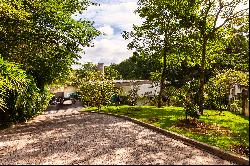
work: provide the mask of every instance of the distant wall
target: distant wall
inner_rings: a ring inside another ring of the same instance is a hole
[[[135,84],[137,84],[139,87],[139,89],[137,93],[140,97],[144,96],[144,94],[148,92],[152,93],[152,95],[155,95],[159,93],[160,89],[160,87],[158,86],[150,87],[152,86],[152,82],[148,80],[114,80],[115,84],[117,87],[121,87],[123,91],[121,94],[122,96],[126,96],[128,95],[130,90],[132,89]]]
[[[158,87],[151,87],[151,84],[141,84],[143,85],[139,85],[139,89],[137,93],[140,97],[144,96],[146,92],[153,94],[151,95],[155,95],[158,94],[160,89],[158,85]],[[122,88],[122,92],[121,94],[122,96],[126,96],[130,93],[129,92],[133,87],[133,85],[119,85],[121,86],[118,86]]]
[[[51,87],[50,92],[56,95],[56,97],[61,97],[59,96],[64,97],[69,97],[70,92],[71,93],[75,93],[76,92],[76,88],[72,86],[64,86],[66,87],[52,88]]]

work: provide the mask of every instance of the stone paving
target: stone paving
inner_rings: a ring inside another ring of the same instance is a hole
[[[89,164],[94,165],[98,164],[133,165],[146,165],[150,164],[173,165],[225,165],[234,164],[208,153],[182,143],[141,126],[119,118],[102,114],[82,113],[77,112],[83,107],[68,107],[65,109],[61,108],[58,110],[51,110],[43,114],[24,124],[20,124],[4,130],[0,130],[0,165],[15,164],[65,164]]]

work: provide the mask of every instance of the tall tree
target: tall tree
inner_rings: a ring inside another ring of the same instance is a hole
[[[178,21],[175,14],[169,11],[168,8],[173,8],[178,6],[178,1],[146,0],[139,0],[138,3],[139,7],[135,12],[139,14],[139,16],[143,18],[144,22],[139,26],[133,26],[133,31],[129,32],[124,32],[123,36],[125,39],[132,38],[132,42],[128,43],[128,48],[135,48],[139,53],[143,53],[146,55],[161,59],[163,65],[161,69],[160,90],[158,97],[158,107],[161,107],[162,103],[162,96],[164,88],[165,88],[166,70],[168,63],[172,60],[177,60],[181,58],[179,56],[175,56],[176,50],[178,44],[177,40],[179,31],[178,25]]]
[[[230,31],[237,26],[239,28],[245,24],[249,13],[248,11],[249,7],[243,8],[249,1],[235,0],[197,0],[195,4],[196,10],[193,11],[195,17],[193,20],[189,20],[183,15],[186,20],[182,24],[188,25],[192,24],[193,25],[188,27],[191,35],[187,36],[192,39],[193,38],[196,43],[194,46],[196,51],[196,55],[198,55],[199,62],[200,66],[200,78],[199,95],[200,93],[199,110],[201,114],[203,114],[204,92],[205,76],[204,72],[206,67],[211,64],[212,58],[220,55],[214,53],[216,52],[218,53],[218,49],[221,49],[221,45],[216,44],[222,41],[221,38],[225,40],[225,41],[229,41],[232,36],[233,38],[233,31]]]
[[[91,45],[91,40],[100,33],[93,27],[92,22],[85,20],[76,20],[71,17],[78,12],[83,12],[91,3],[87,0],[51,0],[47,1],[43,0],[17,0],[13,1],[5,0],[0,0],[0,34],[1,38],[0,43],[0,53],[4,59],[21,64],[22,69],[33,76],[38,87],[43,88],[46,84],[50,84],[56,80],[64,78],[70,70],[71,65],[79,58],[79,52],[81,52],[83,47]]]

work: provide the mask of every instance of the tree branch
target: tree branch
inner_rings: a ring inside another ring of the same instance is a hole
[[[219,15],[221,12],[224,6],[222,6],[222,4],[221,0],[219,0],[219,3],[220,7],[216,15],[213,27],[213,30],[215,28]]]
[[[244,9],[235,13],[233,16],[229,17],[219,26],[215,28],[214,29],[212,33],[213,33],[219,29],[227,23],[227,22],[232,20],[237,17],[238,14],[245,11],[249,10],[249,8],[245,8],[247,9]]]

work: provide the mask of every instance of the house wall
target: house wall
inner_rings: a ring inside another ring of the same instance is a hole
[[[51,87],[50,92],[57,95],[55,96],[58,97],[63,95],[63,97],[69,97],[69,94],[72,93],[76,92],[76,88],[72,86],[64,86],[66,87],[52,88]]]
[[[152,94],[153,95],[158,94],[160,90],[160,87],[159,86],[155,87],[157,86],[151,87],[153,85],[149,84],[143,84],[141,85],[140,86],[140,90],[139,88],[138,94],[139,96],[143,96],[146,92],[151,92]]]
[[[241,94],[244,88],[245,89],[249,89],[244,86],[238,85],[240,84],[236,84],[234,85],[230,88],[229,98],[229,102],[230,101],[238,99],[237,96],[238,98],[238,94]]]
[[[140,97],[145,96],[143,95],[147,92],[151,92],[153,96],[154,95],[156,94],[159,93],[160,88],[159,87],[155,87],[151,88],[151,84],[141,84],[143,85],[139,85],[139,89],[137,93]],[[121,85],[120,88],[121,86],[122,90],[121,96],[126,96],[130,93],[128,92],[134,87],[131,85]]]
[[[146,92],[150,92],[151,95],[155,95],[159,93],[160,88],[159,86],[157,87],[151,87],[152,85],[148,83],[143,84],[139,85],[138,84],[139,88],[139,89],[137,93],[140,97],[142,97],[144,98],[141,98],[137,100],[137,104],[135,105],[139,106],[150,105],[150,101],[147,97],[143,97],[144,96]],[[118,84],[120,85],[118,86],[122,88],[122,93],[119,95],[123,96],[127,96],[129,95],[129,91],[133,88],[133,85],[129,83],[125,82],[127,83]]]
[[[76,88],[72,86],[68,86],[64,88],[64,97],[69,97],[69,94],[74,93],[76,92]]]

